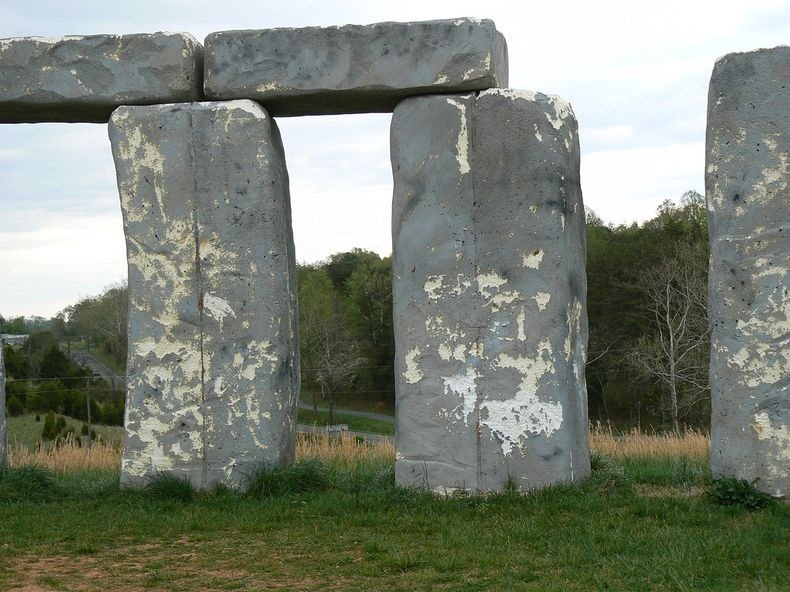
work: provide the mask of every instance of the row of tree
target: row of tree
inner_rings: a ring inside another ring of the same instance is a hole
[[[606,224],[590,210],[587,215],[588,308],[590,335],[587,376],[591,418],[626,425],[680,428],[682,423],[705,427],[709,420],[707,292],[708,239],[704,196],[689,190],[677,203],[664,201],[654,218],[642,224],[614,226]],[[372,252],[358,249],[330,256],[326,261],[297,267],[303,395],[317,405],[319,400],[333,410],[338,401],[394,409],[391,259]],[[108,287],[101,295],[83,299],[50,321],[51,337],[59,341],[82,340],[124,368],[126,355],[127,291],[123,283]],[[28,372],[33,377],[52,375],[48,367],[55,363],[57,347],[45,351],[35,346],[27,356]]]

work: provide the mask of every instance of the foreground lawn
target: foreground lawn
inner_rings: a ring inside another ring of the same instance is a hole
[[[259,478],[253,496],[221,490],[196,496],[173,482],[145,491],[119,491],[115,470],[55,474],[51,485],[20,469],[0,482],[0,590],[247,590],[371,590],[551,591],[588,590],[787,590],[790,579],[790,510],[780,503],[755,511],[713,504],[705,494],[709,479],[706,459],[596,457],[593,477],[581,487],[561,486],[523,496],[512,493],[444,498],[394,487],[391,460],[372,454],[356,462],[303,460],[287,474]],[[25,502],[12,497],[23,488]]]

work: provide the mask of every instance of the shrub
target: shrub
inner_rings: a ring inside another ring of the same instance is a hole
[[[258,499],[279,495],[296,494],[329,489],[331,482],[331,468],[325,462],[315,458],[310,458],[287,466],[271,466],[265,463],[261,465],[245,477],[245,495]]]
[[[748,510],[755,510],[769,505],[775,502],[773,498],[769,495],[758,490],[754,484],[742,479],[732,478],[715,479],[709,491],[710,498],[716,503],[722,505],[733,505],[740,506]]]
[[[37,465],[25,465],[17,468],[8,467],[0,469],[0,503],[22,501],[44,501],[52,496],[54,490],[52,472],[45,468]]]
[[[20,400],[15,396],[11,396],[6,403],[6,409],[9,416],[14,417],[22,415],[24,412],[24,407]]]
[[[56,422],[54,414],[50,411],[46,416],[44,422],[42,433],[42,438],[47,441],[54,440],[57,436],[59,431],[56,426]]]
[[[165,500],[175,500],[183,502],[192,502],[196,496],[196,491],[187,476],[177,476],[171,473],[165,472],[156,472],[149,480],[144,489],[150,496]]]

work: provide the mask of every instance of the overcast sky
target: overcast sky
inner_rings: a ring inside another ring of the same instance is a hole
[[[471,16],[493,19],[509,43],[510,87],[560,95],[571,103],[579,122],[582,154],[581,177],[585,203],[609,223],[629,223],[651,217],[664,198],[676,199],[689,188],[703,192],[704,144],[707,87],[714,60],[723,54],[790,43],[790,0],[645,1],[487,2],[409,0],[392,3],[352,0],[271,2],[138,0],[134,2],[5,0],[0,5],[0,37],[186,31],[202,41],[210,31],[419,20]],[[125,250],[113,163],[105,125],[69,124],[0,125],[0,314],[52,316],[82,296],[93,295],[126,275]],[[308,263],[356,246],[387,254],[391,253],[390,214],[392,183],[388,150],[389,114],[351,116],[280,118],[290,176],[297,259]]]

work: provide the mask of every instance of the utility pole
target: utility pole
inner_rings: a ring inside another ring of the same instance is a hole
[[[92,431],[91,420],[90,392],[90,378],[88,378],[87,383],[86,392],[87,414],[87,421],[88,429],[87,438],[88,448],[90,448],[92,444],[91,431]]]

